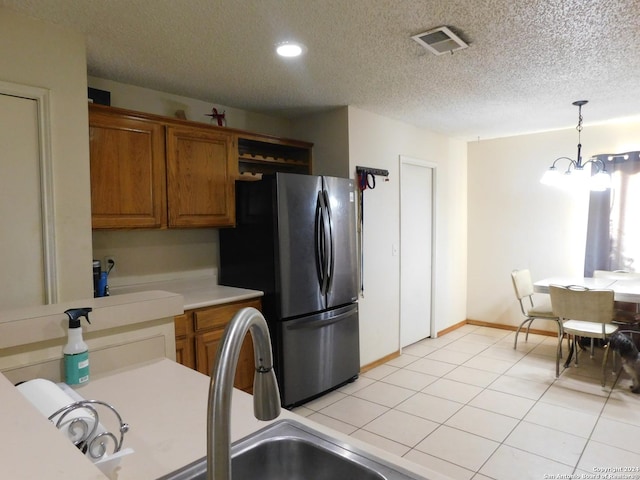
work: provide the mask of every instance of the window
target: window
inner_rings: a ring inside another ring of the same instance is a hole
[[[585,276],[592,276],[594,270],[621,270],[640,272],[640,152],[629,152],[624,154],[608,155],[598,155],[599,159],[605,162],[607,171],[611,174],[612,188],[601,192],[591,192],[590,196],[585,263]]]

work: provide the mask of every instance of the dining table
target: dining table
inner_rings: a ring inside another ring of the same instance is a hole
[[[621,302],[636,303],[636,312],[640,312],[640,279],[636,278],[624,279],[600,277],[551,277],[534,282],[534,292],[549,294],[549,285],[572,286],[578,286],[585,287],[589,289],[606,289],[613,290],[614,294],[614,300]],[[571,344],[564,367],[568,367],[574,352],[573,344]]]
[[[580,286],[592,289],[609,289],[614,291],[614,298],[616,301],[640,304],[640,279],[636,278],[632,279],[620,279],[585,277],[551,277],[534,282],[534,291],[537,293],[549,293],[549,285],[572,286]]]

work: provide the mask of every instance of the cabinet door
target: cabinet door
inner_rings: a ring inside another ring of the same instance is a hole
[[[89,120],[92,228],[156,228],[166,225],[165,167],[164,154],[164,128],[162,124],[123,115],[90,110]]]
[[[194,341],[193,337],[191,338],[181,337],[183,338],[176,338],[175,342],[176,344],[176,362],[181,364],[189,368],[195,369],[195,354],[193,345]]]
[[[193,315],[189,312],[174,317],[176,350],[176,361],[181,364],[193,369],[197,368],[196,367],[193,326]]]
[[[168,179],[167,187],[169,227],[178,227],[232,226],[235,221],[235,181],[237,166],[234,162],[232,135],[225,132],[216,132],[203,128],[168,126],[166,139]]]
[[[196,335],[196,366],[198,371],[206,375],[211,375],[220,342],[224,332],[224,328],[204,332]],[[255,367],[253,353],[253,346],[250,334],[244,340],[239,356],[234,383],[234,386],[249,393],[252,393],[253,381]]]
[[[210,375],[215,361],[219,344],[226,327],[235,314],[244,307],[251,307],[261,310],[261,299],[248,299],[204,308],[193,311],[193,325],[195,329],[195,345],[196,369],[205,375]],[[252,393],[255,365],[251,335],[249,333],[243,341],[237,364],[234,386],[247,392]]]
[[[255,369],[253,346],[251,335],[249,334],[245,339],[241,348],[234,383],[235,387],[249,393],[253,393],[253,385]]]
[[[206,375],[211,375],[219,344],[225,329],[221,328],[219,329],[213,330],[197,334],[195,338],[196,352],[196,370]]]

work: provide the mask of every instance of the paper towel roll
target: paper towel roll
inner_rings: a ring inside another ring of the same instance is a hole
[[[34,379],[18,385],[17,389],[47,418],[61,409],[79,401],[86,400],[64,383],[57,384],[45,379]],[[85,431],[81,428],[72,428],[72,422],[77,419],[86,422],[90,433],[93,428],[98,417],[94,417],[89,409],[82,407],[73,410],[67,414],[58,429],[75,444],[83,440],[91,446],[91,440],[107,431],[100,422],[94,433],[88,438],[82,438]],[[92,448],[87,449],[86,456],[110,479],[117,478],[117,470],[122,458],[135,452],[130,448],[126,448],[114,453],[109,454],[101,449],[99,437]],[[56,425],[60,415],[52,420]],[[99,458],[95,458],[89,450],[93,450],[93,455]]]
[[[34,379],[21,384],[16,387],[26,398],[33,405],[47,418],[59,410],[78,401],[67,394],[57,384],[45,379]],[[81,425],[83,421],[88,428],[87,433],[93,429],[96,421],[90,410],[83,408],[77,408],[66,415],[60,425],[59,430],[71,440],[75,444],[79,443],[85,434],[84,429],[73,424],[75,423]],[[53,419],[54,424],[57,424],[58,417]]]

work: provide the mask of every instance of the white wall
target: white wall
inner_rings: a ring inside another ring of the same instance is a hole
[[[214,106],[219,113],[225,112],[226,126],[249,131],[286,137],[291,136],[291,122],[288,120],[218,104],[213,101],[205,101],[150,89],[96,77],[88,76],[88,86],[111,92],[111,106],[160,115],[174,117],[177,110],[184,110],[187,120],[217,125],[217,121],[212,122],[211,117],[205,116],[211,112]]]
[[[364,298],[359,299],[361,326],[361,364],[366,365],[399,350],[399,256],[392,255],[392,245],[399,245],[399,155],[406,155],[436,163],[436,233],[434,274],[435,332],[465,320],[466,276],[466,147],[465,143],[349,106],[349,167],[353,177],[357,165],[390,170],[389,181],[385,182],[382,177],[377,177],[376,189],[365,191],[364,210],[364,288]]]
[[[8,82],[50,89],[51,115],[50,121],[53,180],[58,292],[59,301],[92,297],[91,266],[91,233],[90,210],[88,130],[87,109],[86,56],[84,39],[81,35],[16,13],[8,9],[0,8],[0,80]],[[2,270],[2,281],[10,281],[15,273]],[[11,226],[4,226],[2,235],[11,235]],[[20,209],[20,199],[16,198],[15,206]]]
[[[106,230],[93,232],[93,250],[94,258],[102,261],[105,268],[104,257],[109,256],[116,258],[116,266],[109,276],[109,287],[115,287],[181,278],[192,278],[204,276],[217,276],[219,261],[218,229],[205,228],[203,229],[174,229]]]
[[[317,175],[325,175],[351,178],[355,178],[355,170],[350,169],[348,160],[349,152],[348,107],[341,107],[324,112],[296,119],[293,128],[294,138],[308,141],[314,143],[313,154],[313,173]]]
[[[469,178],[468,201],[468,280],[467,315],[469,319],[517,326],[523,319],[515,298],[510,278],[510,271],[517,268],[530,268],[534,280],[552,276],[583,276],[588,206],[588,192],[570,193],[539,184],[540,177],[555,159],[562,156],[576,157],[577,132],[572,128],[563,130],[468,143],[468,172]],[[640,149],[640,121],[631,121],[598,125],[586,125],[582,133],[583,159],[599,153],[625,152]],[[555,331],[554,327],[537,321],[535,327]]]

